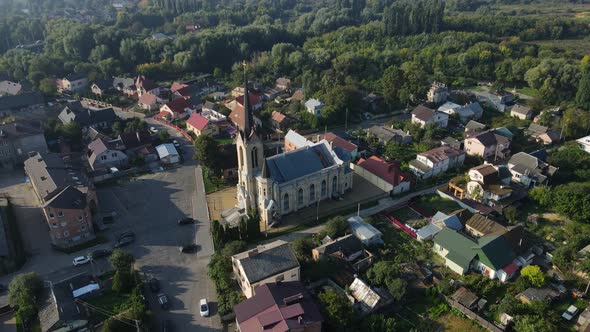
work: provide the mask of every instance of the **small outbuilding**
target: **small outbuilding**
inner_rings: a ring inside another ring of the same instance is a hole
[[[170,143],[165,143],[167,144],[163,144],[156,146],[156,150],[160,159],[162,163],[168,164],[172,164],[179,163],[180,161],[180,156],[174,145]]]

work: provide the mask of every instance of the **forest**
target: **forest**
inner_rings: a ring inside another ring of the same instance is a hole
[[[522,1],[426,0],[412,1],[374,0],[270,1],[153,0],[113,14],[111,19],[87,21],[44,13],[50,0],[15,0],[2,3],[6,9],[0,17],[0,34],[5,37],[0,42],[0,76],[17,81],[28,81],[36,89],[44,90],[43,81],[75,72],[88,73],[91,82],[117,75],[145,74],[157,80],[172,80],[191,77],[199,73],[214,73],[218,80],[237,83],[237,63],[248,59],[252,74],[259,82],[271,84],[278,75],[287,76],[305,88],[307,95],[321,97],[328,104],[327,121],[342,121],[345,107],[355,111],[356,97],[371,92],[383,93],[389,109],[418,102],[423,97],[429,82],[435,80],[456,86],[473,86],[479,81],[493,82],[508,88],[531,87],[546,104],[575,104],[578,87],[589,90],[590,84],[579,84],[580,80],[590,82],[587,71],[582,69],[582,54],[577,50],[545,45],[541,42],[569,41],[585,44],[590,27],[583,13],[590,11],[589,5],[567,1]],[[54,5],[82,12],[111,1],[87,0],[73,4],[67,0],[60,0]],[[538,14],[531,8],[567,8],[565,15]],[[38,40],[45,41],[41,48],[14,48],[20,44],[30,43]],[[506,11],[492,9],[518,2],[523,9]],[[172,38],[153,39],[153,33],[165,33]],[[35,8],[36,15],[23,14],[25,8]],[[185,26],[200,26],[197,31],[187,31]],[[584,108],[589,104],[579,101],[578,105]]]

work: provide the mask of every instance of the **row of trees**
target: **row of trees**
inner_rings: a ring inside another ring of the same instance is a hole
[[[234,241],[224,245],[223,248],[216,247],[216,251],[213,255],[208,265],[208,274],[214,282],[216,288],[218,308],[218,312],[221,317],[232,312],[234,306],[243,300],[243,296],[238,290],[237,292],[238,287],[234,279],[232,281],[233,268],[232,270],[231,256],[243,251],[246,249],[246,243],[242,241]]]

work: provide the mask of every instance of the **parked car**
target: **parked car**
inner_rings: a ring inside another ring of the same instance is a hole
[[[188,244],[186,245],[182,245],[179,247],[179,251],[182,253],[192,253],[197,251],[197,245],[195,244]]]
[[[129,244],[133,243],[135,239],[134,237],[124,237],[122,238],[121,238],[115,243],[114,248],[120,248]]]
[[[120,234],[119,234],[118,238],[119,240],[123,238],[132,237],[130,238],[135,238],[135,233],[132,231],[128,231],[124,232]]]
[[[150,289],[153,293],[158,292],[160,289],[160,285],[159,281],[155,278],[151,278],[148,282]]]
[[[154,134],[158,133],[158,129],[157,128],[152,126],[152,127],[149,128],[149,131]]]
[[[110,250],[106,249],[98,249],[100,250],[95,250],[88,255],[90,259],[94,260],[95,259],[109,256],[112,252]]]
[[[161,308],[166,310],[170,308],[170,304],[168,300],[166,295],[164,293],[160,293],[159,295],[158,293],[158,303],[160,304]]]
[[[87,256],[80,256],[75,258],[74,257],[73,264],[75,266],[77,266],[86,264],[90,262],[90,258]]]
[[[173,327],[172,322],[171,320],[164,320],[162,324],[162,332],[171,332],[173,331]]]
[[[179,146],[180,148],[180,144],[176,139],[172,141],[173,145],[178,148]]]
[[[201,317],[205,317],[209,316],[209,309],[208,304],[206,299],[201,299],[200,302],[200,315]]]
[[[183,225],[192,224],[194,221],[194,219],[189,217],[185,217],[185,218],[180,219],[177,221],[178,225]]]

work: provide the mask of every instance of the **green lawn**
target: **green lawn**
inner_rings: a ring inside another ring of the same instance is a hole
[[[114,292],[109,291],[103,295],[89,300],[87,302],[106,311],[116,314],[124,310],[120,307],[128,300],[129,296],[128,294],[118,294]]]
[[[231,138],[215,138],[215,140],[218,144],[219,145],[224,145],[233,144],[235,139],[230,137]]]
[[[427,214],[427,217],[433,216],[437,212],[439,211],[447,214],[462,208],[456,203],[453,200],[445,199],[437,195],[431,195],[429,196],[422,196],[419,200],[415,202],[416,206],[423,212]]]
[[[538,90],[528,87],[522,87],[524,88],[520,88],[516,89],[517,92],[531,97],[537,97],[539,93],[538,94]]]
[[[404,207],[404,208],[399,209],[392,212],[389,214],[401,222],[404,222],[411,219],[421,218],[422,217],[408,207]]]

